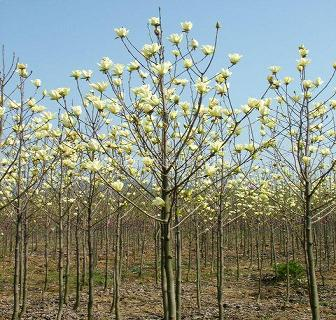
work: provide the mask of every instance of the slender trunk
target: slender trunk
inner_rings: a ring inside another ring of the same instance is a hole
[[[163,224],[163,232],[164,264],[165,271],[167,283],[167,289],[168,311],[168,320],[176,320],[176,302],[174,278],[173,264],[172,259],[173,259],[171,246],[170,222]]]
[[[187,278],[187,282],[189,282],[191,269],[192,259],[192,237],[191,230],[189,230],[189,234],[188,236],[189,240],[188,251],[188,263]]]
[[[16,219],[15,240],[15,246],[14,253],[15,251],[14,268],[13,290],[14,296],[14,302],[13,307],[12,320],[17,320],[19,315],[20,299],[20,291],[19,284],[20,270],[19,272],[20,264],[20,251],[21,239],[22,217],[22,213],[18,210]]]
[[[144,257],[145,241],[145,221],[143,221],[143,226],[141,234],[141,241],[140,258],[139,275],[139,277],[142,277],[144,261]]]
[[[197,218],[195,219],[195,223],[196,229],[195,227],[196,239],[196,275],[197,301],[197,306],[199,313],[201,309],[201,279],[200,260],[200,247],[199,232],[199,228]]]
[[[48,220],[46,220],[45,231],[45,239],[44,252],[45,266],[44,264],[45,270],[44,285],[43,292],[43,296],[48,287],[48,279],[49,261],[49,232],[48,228],[49,228]]]
[[[155,249],[154,247],[155,259],[155,280],[157,286],[159,282],[159,247],[160,243],[159,236],[160,227],[157,222],[155,222],[154,229],[154,241]]]
[[[79,223],[80,221],[79,212],[77,212],[76,220],[75,235],[76,256],[76,295],[74,307],[74,310],[77,310],[79,306],[80,302],[80,292],[81,288],[80,281],[80,249],[79,230]]]
[[[88,279],[88,303],[87,312],[88,320],[94,319],[93,318],[93,286],[94,264],[94,258],[92,232],[92,213],[91,204],[90,204],[88,210],[87,231],[87,235],[88,257],[89,268]]]
[[[23,247],[22,268],[22,296],[21,311],[20,309],[19,318],[20,318],[25,314],[27,305],[27,285],[28,257],[28,227],[27,222],[26,211],[25,209],[23,216]]]
[[[177,320],[180,320],[182,315],[181,314],[181,298],[182,270],[182,253],[181,232],[179,224],[180,220],[177,209],[177,202],[175,205],[175,259],[176,281],[176,314]]]
[[[259,220],[257,224],[256,242],[256,246],[258,265],[259,276],[258,283],[258,288],[257,303],[259,303],[261,298],[261,284],[262,270],[262,266],[260,244],[260,225]]]
[[[120,297],[120,265],[119,261],[120,257],[120,244],[121,238],[120,240],[121,230],[121,214],[119,210],[117,214],[116,234],[115,249],[114,270],[114,280],[113,297],[112,308],[114,312],[115,318],[117,320],[121,319],[120,318],[120,309],[119,305]]]
[[[160,227],[161,245],[161,258],[160,256],[161,262],[161,268],[160,266],[161,272],[161,283],[162,299],[164,316],[164,320],[169,320],[168,307],[168,303],[167,284],[167,280],[165,264],[165,255],[164,250],[165,252],[164,241],[164,229],[163,231],[164,226],[162,223]]]
[[[106,218],[105,225],[105,267],[104,284],[104,290],[106,291],[108,287],[108,266],[109,248],[109,243],[108,228],[109,220],[107,214],[107,209],[106,211],[106,215],[105,220]]]
[[[19,297],[20,305],[20,309],[21,309],[23,298],[23,291],[24,273],[24,219],[25,221],[24,215],[24,211],[22,211],[22,222],[21,233],[20,252],[20,262],[19,275],[20,287],[19,285],[20,290]],[[19,313],[19,317],[20,319],[20,315]]]
[[[218,232],[217,239],[217,302],[219,314],[219,320],[223,320],[224,318],[223,294],[224,282],[224,242],[223,219],[223,213],[224,205],[223,201],[224,189],[224,182],[222,178],[221,185],[221,189],[219,201],[219,209],[217,221],[217,234]]]
[[[66,243],[66,259],[65,274],[64,293],[64,303],[67,304],[68,304],[68,299],[69,299],[68,295],[69,291],[69,286],[70,266],[70,231],[71,233],[70,224],[70,212],[68,212],[67,215]]]
[[[289,228],[287,220],[286,222],[286,302],[289,303],[289,298],[290,282],[289,265]]]
[[[63,296],[64,291],[63,274],[63,226],[62,213],[60,213],[58,236],[58,248],[59,252],[58,259],[58,271],[59,289],[59,293],[58,291],[59,296],[58,305],[57,320],[62,320],[63,306],[64,299]]]
[[[318,290],[315,269],[314,261],[313,234],[312,217],[311,208],[311,198],[308,192],[310,189],[306,190],[305,198],[306,202],[305,206],[306,229],[305,227],[307,256],[308,270],[309,281],[310,291],[310,304],[312,316],[313,320],[320,320],[320,310]]]
[[[237,219],[236,226],[235,238],[236,260],[236,279],[238,282],[240,275],[240,266],[239,255],[239,251],[238,234],[238,221]]]
[[[275,242],[274,235],[274,229],[272,224],[271,227],[271,238],[272,254],[272,258],[271,260],[273,261],[274,265],[275,276],[277,277],[278,275],[277,258]]]

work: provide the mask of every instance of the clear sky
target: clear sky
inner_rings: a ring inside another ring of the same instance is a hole
[[[130,28],[130,36],[139,46],[148,42],[146,24],[149,17],[157,15],[159,5],[162,11],[165,35],[180,31],[180,21],[191,20],[194,25],[192,36],[199,40],[201,44],[211,43],[213,39],[214,26],[217,20],[221,22],[220,44],[215,64],[219,68],[227,65],[227,54],[233,52],[241,53],[244,57],[236,69],[231,85],[236,104],[243,104],[249,96],[258,96],[266,86],[267,67],[271,65],[283,65],[282,76],[291,75],[296,77],[295,63],[297,58],[297,46],[302,43],[310,49],[312,63],[312,78],[318,75],[325,79],[330,74],[332,61],[336,61],[336,0],[314,0],[247,0],[243,1],[209,0],[178,1],[174,0],[126,0],[122,1],[104,0],[0,0],[0,44],[5,44],[7,52],[15,51],[21,61],[27,63],[30,69],[34,71],[34,78],[41,78],[47,89],[70,85],[72,80],[68,76],[73,69],[97,69],[96,63],[104,56],[108,56],[115,62],[127,63],[130,59],[119,41],[114,39],[113,28],[123,26]]]

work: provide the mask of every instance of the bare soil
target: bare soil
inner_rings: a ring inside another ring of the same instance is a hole
[[[224,294],[225,298],[224,306],[227,319],[233,320],[254,319],[264,320],[268,319],[277,320],[310,320],[310,314],[305,279],[291,287],[289,303],[285,303],[286,283],[273,280],[272,270],[270,266],[264,266],[261,300],[257,304],[258,280],[258,272],[255,268],[249,269],[242,261],[240,278],[236,281],[236,271],[233,265],[226,269],[226,274]],[[155,284],[152,266],[147,265],[143,277],[139,277],[135,271],[129,270],[122,282],[120,308],[123,320],[162,319],[161,295],[160,286]],[[57,310],[57,272],[51,268],[50,275],[50,282],[48,290],[42,296],[44,273],[42,256],[35,255],[30,258],[27,313],[22,319],[55,319]],[[202,274],[201,301],[201,310],[197,310],[195,274],[191,272],[188,283],[186,279],[186,273],[183,274],[182,295],[182,319],[217,319],[216,294],[216,278],[209,268],[203,268]],[[324,284],[319,287],[322,319],[336,320],[336,266],[324,274]],[[10,261],[1,261],[0,284],[0,320],[11,319],[12,299],[11,274]],[[112,293],[110,289],[103,291],[103,273],[97,273],[95,280],[96,286],[94,307],[95,320],[113,319],[110,309]],[[75,296],[74,291],[75,278],[73,268],[70,283],[70,297],[68,306],[65,306],[64,319],[69,320],[86,319],[86,290],[82,291],[80,308],[75,312],[73,308]],[[103,270],[103,260],[98,263],[98,270]]]

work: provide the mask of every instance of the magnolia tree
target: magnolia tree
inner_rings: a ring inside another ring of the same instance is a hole
[[[30,81],[31,75],[25,64],[17,62],[14,55],[10,66],[6,69],[4,51],[3,53],[3,64],[0,76],[0,85],[1,147],[1,163],[0,174],[1,196],[1,209],[11,206],[13,214],[11,218],[15,226],[15,251],[13,284],[14,304],[12,319],[16,319],[25,313],[27,294],[27,246],[29,233],[28,228],[29,209],[30,201],[37,192],[44,177],[55,159],[49,152],[52,144],[48,143],[50,136],[52,114],[45,111],[45,107],[39,104],[45,96],[37,94],[42,82],[38,79]],[[29,99],[27,92],[31,93]]]
[[[75,311],[80,307],[82,289],[87,285],[87,319],[94,318],[94,273],[101,266],[97,263],[100,252],[104,255],[104,289],[108,290],[110,246],[114,248],[113,265],[113,296],[110,312],[120,319],[120,287],[129,264],[128,247],[137,236],[140,263],[138,275],[143,276],[146,244],[154,240],[156,281],[160,272],[164,319],[181,319],[182,275],[182,248],[187,238],[189,242],[188,282],[192,264],[193,244],[195,249],[196,301],[199,312],[202,307],[202,258],[205,254],[205,268],[208,260],[207,243],[212,242],[211,271],[216,268],[218,319],[224,319],[224,249],[226,244],[230,255],[234,243],[237,281],[240,276],[241,250],[249,252],[251,267],[256,257],[259,275],[257,301],[262,299],[262,281],[267,238],[270,233],[271,262],[277,274],[277,253],[285,252],[287,267],[287,301],[289,296],[289,239],[302,236],[313,319],[319,319],[319,303],[313,255],[314,224],[328,218],[335,208],[335,162],[333,152],[336,134],[334,111],[336,107],[335,93],[327,93],[336,71],[324,85],[321,79],[307,80],[308,51],[303,45],[299,49],[297,90],[291,90],[292,78],[278,79],[279,67],[272,66],[267,91],[258,98],[248,98],[245,105],[238,107],[232,102],[230,85],[232,70],[242,57],[237,53],[229,54],[226,67],[213,72],[220,26],[216,23],[213,43],[202,45],[192,36],[192,22],[183,22],[179,33],[164,35],[160,18],[152,17],[149,21],[149,42],[139,49],[135,46],[126,28],[115,28],[116,38],[121,41],[131,61],[126,65],[114,63],[106,56],[98,63],[99,73],[94,76],[92,70],[75,70],[71,73],[77,90],[76,96],[70,98],[70,88],[60,88],[49,91],[42,90],[40,79],[30,81],[31,74],[26,65],[13,59],[7,70],[4,65],[0,73],[0,199],[1,229],[5,234],[2,251],[6,254],[7,238],[14,236],[13,320],[19,319],[26,312],[27,298],[28,242],[41,236],[44,242],[44,276],[43,299],[49,286],[48,271],[53,266],[49,262],[49,246],[53,243],[58,275],[58,306],[57,319],[63,318],[65,305],[69,305],[71,290],[70,284],[72,265],[76,266],[76,292]],[[59,116],[45,110],[41,103],[47,96],[58,105]],[[327,237],[332,228],[325,228],[324,240],[315,236],[315,241],[330,254],[330,246]],[[145,237],[150,227],[154,238]],[[269,94],[271,88],[277,97]],[[302,225],[301,233],[296,230]]]
[[[276,103],[274,108],[264,108],[262,117],[269,117],[270,113],[275,119],[276,126],[272,130],[271,138],[277,143],[270,153],[275,169],[297,197],[302,219],[302,225],[304,229],[304,250],[306,257],[306,262],[311,310],[313,319],[320,319],[318,289],[316,280],[313,247],[313,222],[319,217],[324,217],[330,213],[330,204],[335,201],[333,196],[321,204],[315,199],[319,192],[332,173],[336,163],[334,157],[333,150],[335,146],[335,113],[336,101],[332,99],[335,95],[334,91],[329,94],[328,89],[334,78],[336,65],[333,65],[333,72],[325,85],[320,77],[313,80],[307,79],[307,68],[310,63],[308,56],[308,50],[303,45],[299,47],[299,58],[297,62],[298,78],[296,91],[291,89],[292,77],[285,77],[281,82],[278,78],[280,67],[274,66],[270,68],[271,73],[267,79],[276,94]]]
[[[92,82],[92,70],[76,70],[70,75],[75,79],[82,106],[71,106],[66,102],[67,88],[54,89],[49,94],[52,100],[56,100],[67,112],[61,116],[63,123],[77,133],[84,143],[90,145],[106,158],[103,163],[99,158],[92,158],[86,163],[90,171],[98,172],[107,185],[135,208],[160,224],[161,240],[161,283],[164,315],[165,319],[181,318],[180,304],[181,282],[180,272],[181,264],[181,246],[179,232],[181,222],[180,213],[187,210],[179,205],[180,194],[200,177],[208,177],[205,185],[197,187],[203,189],[212,183],[211,177],[218,171],[222,192],[225,178],[240,170],[240,166],[252,159],[257,151],[266,146],[257,144],[253,136],[253,123],[248,119],[252,113],[268,104],[269,100],[250,99],[247,104],[236,109],[231,100],[229,87],[230,69],[240,61],[242,55],[230,53],[227,67],[211,74],[210,69],[215,56],[220,25],[216,23],[214,44],[199,46],[198,41],[191,36],[192,22],[181,23],[181,33],[165,36],[162,29],[160,18],[153,17],[148,21],[151,28],[150,42],[139,49],[132,43],[125,28],[115,28],[116,37],[120,39],[133,61],[126,66],[111,61],[109,57],[104,57],[98,65],[100,71],[105,77],[105,81]],[[135,202],[122,191],[125,183],[138,189],[144,199],[152,202],[152,209]],[[105,162],[115,171],[114,180],[108,181],[101,172]],[[177,277],[175,282],[173,257],[172,227],[176,236]],[[249,140],[248,144],[238,144],[242,136]],[[222,310],[222,297],[218,306]],[[218,296],[222,296],[222,285]],[[85,81],[91,90],[87,91]],[[191,216],[193,212],[185,214]]]

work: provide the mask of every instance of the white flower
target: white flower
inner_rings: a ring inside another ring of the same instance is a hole
[[[154,73],[158,74],[159,75],[163,75],[167,73],[171,68],[172,66],[171,62],[167,61],[160,64],[153,65],[152,69]]]
[[[183,62],[184,68],[188,69],[192,67],[193,64],[192,59],[185,58]]]
[[[246,115],[249,111],[250,113],[251,108],[246,104],[241,106],[241,109]]]
[[[211,165],[206,165],[205,168],[205,174],[210,177],[214,175],[216,173],[217,169],[218,168],[214,165],[210,166]]]
[[[306,165],[308,165],[310,162],[310,157],[306,156],[303,156],[302,158],[302,162]]]
[[[251,153],[255,152],[256,150],[257,145],[253,144],[254,143],[250,143],[248,144],[247,144],[244,146],[245,150],[246,150]]]
[[[122,38],[126,37],[128,34],[129,32],[130,31],[123,27],[120,28],[115,28],[114,30],[117,36],[117,37]]]
[[[89,80],[92,76],[92,70],[83,70],[81,71],[82,75],[81,78],[87,80]]]
[[[152,204],[155,206],[160,207],[164,207],[165,205],[165,201],[160,197],[155,197],[155,199],[153,199]]]
[[[51,100],[58,100],[62,97],[61,96],[58,90],[56,88],[55,90],[51,90],[48,94]]]
[[[81,106],[74,106],[72,107],[72,111],[76,116],[80,116],[82,112]]]
[[[113,75],[117,76],[121,76],[123,73],[124,67],[126,67],[122,64],[115,64],[113,68]]]
[[[217,93],[221,95],[226,95],[228,91],[228,85],[224,84],[222,85],[216,84],[215,87]]]
[[[129,72],[130,72],[134,71],[139,70],[140,66],[140,65],[137,61],[134,61],[130,62],[127,68]]]
[[[144,166],[149,167],[151,167],[153,165],[154,161],[152,158],[148,157],[144,157],[143,160],[143,162]]]
[[[36,79],[31,81],[33,85],[37,88],[39,88],[41,85],[41,80],[40,79]]]
[[[201,94],[204,94],[210,91],[209,81],[205,80],[207,79],[201,80],[200,78],[198,79],[197,80],[195,86],[197,91]]]
[[[102,93],[103,92],[108,88],[109,84],[106,82],[98,82],[96,83],[91,83],[90,86],[94,89]]]
[[[228,69],[221,69],[221,72],[220,70],[219,75],[223,77],[224,79],[228,79],[232,74],[232,72]]]
[[[18,69],[17,71],[19,75],[23,78],[27,78],[28,77],[28,73],[27,69]]]
[[[146,79],[148,77],[148,73],[144,72],[141,70],[139,70],[139,75],[142,79]]]
[[[334,109],[336,109],[336,100],[332,99],[331,101],[330,99],[330,106]]]
[[[99,151],[101,149],[100,144],[96,139],[91,139],[87,144],[87,149],[91,151]]]
[[[121,78],[114,78],[112,81],[114,85],[120,87],[122,85],[122,81]]]
[[[113,102],[107,105],[108,110],[112,113],[115,114],[116,114],[121,111],[121,106],[117,103],[113,101]]]
[[[292,78],[288,76],[286,77],[284,77],[283,81],[285,85],[287,85],[293,81],[293,78]]]
[[[46,112],[43,113],[43,119],[47,122],[53,120],[55,118],[55,114],[51,112],[46,111]]]
[[[242,144],[236,144],[235,147],[234,146],[236,152],[239,153],[242,151],[243,151],[244,147]]]
[[[27,64],[19,63],[17,65],[17,70],[23,70],[27,68]]]
[[[310,80],[305,80],[301,82],[303,83],[302,84],[305,89],[309,89],[313,87],[314,85],[312,81]]]
[[[210,45],[203,45],[201,51],[202,49],[203,54],[205,55],[209,55],[213,54],[215,49],[214,46]]]
[[[193,24],[192,26],[192,22],[188,21],[183,22],[181,23],[182,31],[185,32],[189,32],[192,28]]]
[[[106,105],[104,101],[100,100],[96,100],[92,101],[93,106],[99,111],[103,111]]]
[[[199,45],[198,41],[194,39],[192,39],[190,43],[190,47],[195,50]]]
[[[142,49],[141,51],[144,57],[147,59],[151,58],[154,54],[158,53],[161,47],[158,43],[153,43],[151,44],[145,44]]]
[[[331,154],[331,150],[328,148],[322,148],[320,152],[322,156],[327,156]]]
[[[80,70],[73,70],[70,75],[70,77],[72,77],[76,79],[76,80],[80,78],[82,74],[82,71]]]
[[[64,88],[59,88],[57,89],[59,93],[61,96],[62,97],[64,97],[68,95],[70,91],[70,88],[62,87]]]
[[[184,35],[180,35],[175,33],[173,34],[171,34],[168,38],[168,39],[172,44],[177,45],[180,43],[181,43],[183,36]]]
[[[122,181],[118,180],[114,182],[111,185],[114,190],[118,192],[121,192],[124,186],[124,183]]]
[[[270,112],[269,108],[267,104],[265,104],[263,100],[260,100],[259,102],[258,109],[260,113],[261,116],[265,116],[269,114]]]
[[[99,64],[98,62],[99,70],[103,72],[107,72],[111,67],[113,63],[111,59],[108,57],[103,57],[100,62]]]
[[[309,50],[302,45],[299,47],[299,54],[300,54],[302,58],[304,58],[308,55],[309,51]]]
[[[318,87],[323,84],[324,81],[319,77],[318,77],[314,80],[313,84],[314,82],[315,87]]]
[[[101,167],[102,169],[102,164],[97,160],[92,160],[94,161],[87,160],[89,161],[84,162],[82,165],[83,168],[88,170],[92,172],[96,172],[100,171]]]
[[[299,58],[301,59],[297,60],[297,69],[300,71],[302,71],[306,66],[310,64],[311,60],[310,62],[310,59],[306,58]]]
[[[156,27],[160,25],[160,19],[157,17],[151,17],[149,20],[149,24]]]
[[[66,113],[65,113],[61,115],[60,119],[63,125],[67,128],[72,128],[74,126],[75,122],[75,120]]]
[[[281,69],[281,67],[279,66],[270,66],[269,69],[270,70],[272,74],[277,74]]]
[[[69,159],[64,159],[63,161],[63,165],[66,167],[71,168],[69,169],[74,169],[76,167],[76,163]]]
[[[222,149],[223,145],[223,141],[222,140],[218,140],[214,142],[211,145],[211,150],[213,153],[217,153]]]
[[[213,117],[218,118],[222,117],[222,108],[219,106],[215,106],[211,108],[210,107],[208,112],[209,114],[209,115]]]
[[[242,57],[243,56],[237,53],[235,53],[227,55],[229,56],[229,59],[232,65],[237,64],[239,62]]]

